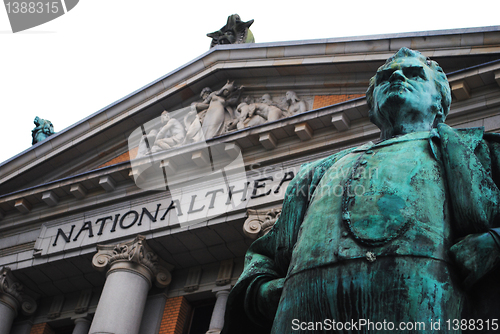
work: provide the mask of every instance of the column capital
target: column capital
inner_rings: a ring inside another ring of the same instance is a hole
[[[93,256],[92,264],[97,270],[102,271],[107,270],[107,276],[114,271],[131,271],[144,277],[149,282],[150,288],[154,280],[156,286],[163,288],[167,287],[171,281],[171,275],[169,271],[174,267],[161,260],[147,244],[144,236],[138,235],[134,240],[113,245],[97,245],[98,252]]]
[[[247,209],[247,218],[243,226],[243,230],[244,234],[254,240],[268,233],[274,225],[281,213],[282,209],[280,206],[276,208],[260,210],[251,209]]]
[[[0,301],[13,309],[16,315],[20,307],[24,314],[29,315],[33,314],[36,311],[37,305],[34,299],[23,292],[23,286],[13,275],[9,267],[3,267],[0,271]]]

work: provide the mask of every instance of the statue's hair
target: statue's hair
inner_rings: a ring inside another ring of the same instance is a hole
[[[204,87],[206,88],[203,88],[200,94],[201,97],[204,93],[208,93],[208,94],[212,93],[212,89],[208,87]]]
[[[377,72],[388,66],[396,59],[406,57],[412,57],[417,59],[422,62],[423,65],[431,69],[433,74],[432,78],[441,97],[441,104],[443,115],[443,122],[449,112],[451,101],[451,92],[447,78],[444,72],[437,62],[431,60],[422,55],[420,52],[403,47],[396,53],[388,59],[385,64],[380,67]],[[373,104],[373,93],[376,82],[376,74],[370,80],[369,86],[366,95],[367,103],[371,114],[372,114]]]

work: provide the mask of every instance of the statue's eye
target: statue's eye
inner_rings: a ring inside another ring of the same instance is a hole
[[[408,78],[414,79],[418,79],[418,78],[426,80],[426,77],[424,68],[420,66],[413,66],[409,67],[403,68],[403,74]]]
[[[385,70],[384,70],[377,72],[376,77],[376,83],[379,84],[383,82],[388,81],[390,77],[394,71],[393,69],[387,69]]]

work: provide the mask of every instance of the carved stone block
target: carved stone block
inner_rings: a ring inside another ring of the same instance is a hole
[[[349,129],[350,125],[350,121],[348,117],[343,113],[338,114],[333,116],[331,121],[332,123],[338,131],[345,131]]]
[[[451,88],[453,96],[459,101],[469,99],[470,97],[470,90],[467,84],[464,80],[460,80],[462,81],[454,82],[451,86]]]
[[[22,213],[27,213],[31,211],[32,207],[32,205],[25,199],[24,198],[16,200],[15,205],[14,205],[17,210]]]
[[[75,184],[71,186],[70,191],[76,199],[84,199],[87,194],[87,190],[80,184]]]
[[[295,125],[295,132],[302,142],[310,139],[313,137],[313,131],[309,125],[309,124],[305,122],[300,124]]]
[[[229,259],[221,262],[220,265],[218,276],[216,280],[216,285],[221,286],[228,284],[231,282],[231,278],[234,264],[233,259]]]
[[[114,180],[111,176],[107,175],[108,176],[104,176],[99,179],[99,185],[108,192],[110,192],[114,190],[116,186],[116,182]]]
[[[49,311],[47,315],[48,319],[53,319],[57,318],[61,315],[61,311],[64,303],[64,295],[60,295],[54,297]]]
[[[198,289],[202,271],[202,267],[193,267],[189,270],[185,285],[184,287],[184,291],[187,292],[192,292]]]
[[[278,142],[274,135],[270,132],[268,133],[267,133],[260,135],[259,140],[259,141],[265,149],[269,150],[274,149],[277,147]]]
[[[59,199],[57,195],[52,191],[48,191],[42,194],[42,199],[48,206],[52,207],[57,205],[59,201]]]

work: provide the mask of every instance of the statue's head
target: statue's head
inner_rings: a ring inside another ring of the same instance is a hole
[[[398,52],[388,59],[385,64],[378,69],[376,75],[370,79],[369,87],[366,94],[370,120],[382,130],[382,137],[390,128],[393,134],[398,134],[421,130],[427,127],[432,128],[444,121],[449,111],[451,102],[451,93],[447,78],[440,66],[434,61],[429,60],[419,52],[402,47]]]
[[[40,123],[40,119],[37,115],[34,120],[34,124],[38,126]]]
[[[270,94],[267,94],[267,93],[263,95],[261,99],[261,102],[264,103],[271,103],[272,101]]]
[[[294,91],[287,91],[285,95],[287,101],[291,101],[293,103],[300,101],[300,100]]]
[[[212,92],[212,90],[208,87],[204,87],[206,88],[203,88],[200,94],[200,96],[204,101]]]
[[[170,114],[166,111],[166,110],[162,112],[161,116],[161,120],[162,124],[166,124],[171,118]]]

